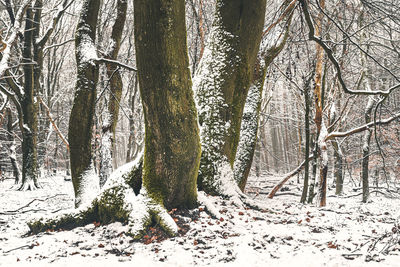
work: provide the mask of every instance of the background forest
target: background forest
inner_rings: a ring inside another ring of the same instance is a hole
[[[24,199],[37,199],[27,191],[46,191],[48,180],[53,177],[73,188],[64,207],[77,209],[43,219],[28,221],[30,233],[51,232],[97,222],[102,224],[121,222],[129,224],[129,237],[146,243],[154,236],[184,236],[180,214],[171,215],[171,211],[188,210],[193,221],[193,208],[200,204],[210,217],[221,222],[230,218],[221,206],[226,201],[232,201],[231,209],[251,210],[247,215],[257,221],[259,214],[275,207],[278,211],[286,200],[300,205],[293,212],[304,215],[303,207],[332,207],[333,214],[350,198],[361,207],[361,202],[375,205],[370,212],[384,213],[373,202],[399,199],[397,182],[400,163],[399,101],[400,75],[400,2],[363,0],[284,0],[280,1],[210,0],[137,1],[115,0],[2,0],[0,4],[1,61],[0,70],[0,180]],[[392,236],[383,234],[367,241],[375,244],[364,261],[380,261],[380,257],[371,254],[379,242],[386,244],[382,251],[389,255],[398,239],[394,214],[389,223],[392,228]],[[352,259],[359,258],[360,243],[346,255]],[[343,248],[331,240],[326,242],[331,250]],[[16,210],[3,209],[2,215],[17,214]],[[286,224],[288,219],[277,218],[279,224]],[[318,223],[329,229],[329,220]],[[299,226],[304,219],[295,219]],[[136,212],[142,207],[146,214]]]

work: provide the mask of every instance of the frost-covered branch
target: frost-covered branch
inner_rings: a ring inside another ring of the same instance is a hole
[[[29,4],[30,4],[32,0],[25,0],[21,5],[21,6],[18,10],[15,17],[15,21],[12,27],[11,28],[11,33],[10,35],[5,41],[6,46],[3,52],[2,57],[0,63],[0,79],[3,79],[7,70],[9,69],[10,58],[11,56],[11,51],[12,45],[16,42],[18,34],[21,30],[22,26],[22,20],[25,13]]]
[[[41,47],[43,47],[46,42],[47,42],[54,30],[57,24],[66,10],[75,0],[70,0],[72,1],[66,0],[64,0],[63,4],[59,7],[57,13],[53,16],[52,20],[52,24],[50,26],[46,31],[43,36],[39,39],[38,39],[36,43]]]
[[[315,27],[310,14],[308,4],[306,0],[300,0],[303,9],[303,13],[305,17],[305,20],[309,29],[309,38],[319,44],[323,48],[329,59],[332,63],[337,73],[338,80],[342,88],[346,93],[360,95],[379,95],[386,96],[396,89],[400,88],[400,83],[395,85],[391,87],[386,90],[375,90],[371,91],[363,90],[355,90],[348,88],[343,78],[342,70],[338,61],[334,55],[333,50],[324,42],[320,36],[315,36]]]
[[[102,57],[104,58],[98,58],[96,61],[100,63],[107,63],[116,65],[121,67],[130,71],[135,71],[136,73],[137,69],[135,67],[128,65],[116,60],[106,58]]]
[[[345,137],[358,133],[362,132],[369,129],[375,125],[384,125],[388,124],[397,119],[400,118],[400,113],[397,113],[397,114],[389,118],[383,120],[373,121],[371,122],[358,127],[344,132],[333,132],[329,133],[326,137],[326,141],[330,140],[337,137]]]

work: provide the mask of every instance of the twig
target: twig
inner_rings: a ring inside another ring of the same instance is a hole
[[[44,199],[34,199],[27,204],[15,210],[11,210],[0,213],[1,214],[9,214],[16,213],[32,204],[33,202],[37,201],[44,202],[50,199],[54,198],[58,196],[67,196],[67,194],[56,194],[56,195],[48,197]],[[24,212],[26,212],[25,210]]]
[[[379,193],[385,196],[386,197],[391,198],[395,198],[393,197],[388,195],[383,192],[382,192],[378,190],[374,190],[370,192],[370,194],[375,193]],[[359,196],[363,194],[362,192],[359,193],[354,195],[342,196],[339,198],[348,198],[355,197]]]
[[[19,249],[28,248],[32,246],[30,245],[25,245],[15,248],[12,249],[4,252],[4,253],[8,253]]]

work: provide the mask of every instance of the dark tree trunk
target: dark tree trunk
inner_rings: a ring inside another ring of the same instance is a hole
[[[335,194],[340,196],[343,192],[343,185],[344,181],[343,176],[343,155],[339,144],[336,140],[332,140],[332,144],[334,148],[334,174],[336,186],[336,189]]]
[[[216,14],[205,51],[195,76],[194,84],[197,106],[199,110],[199,122],[201,127],[202,153],[199,176],[198,188],[210,194],[219,195],[224,195],[224,184],[234,182],[233,173],[233,166],[239,141],[241,122],[247,95],[252,78],[253,70],[261,38],[266,6],[266,0],[255,0],[251,1],[241,0],[217,0],[216,5]]]
[[[70,161],[72,181],[74,186],[75,198],[75,205],[78,206],[86,201],[87,194],[91,191],[98,189],[98,182],[97,178],[94,174],[94,170],[92,164],[92,149],[91,144],[92,138],[93,118],[95,110],[96,91],[96,87],[99,75],[99,68],[95,61],[97,57],[96,52],[95,43],[96,29],[100,0],[84,0],[82,9],[76,31],[75,39],[77,70],[77,79],[73,105],[70,116],[68,137],[70,146]],[[96,193],[92,191],[90,194]]]
[[[23,119],[22,142],[23,163],[22,172],[22,184],[19,190],[32,190],[38,188],[38,176],[37,153],[37,106],[36,93],[34,89],[34,71],[32,63],[32,52],[33,34],[32,30],[33,24],[33,12],[32,7],[28,7],[26,14],[24,39],[23,56],[23,63],[26,63],[23,67],[24,75],[24,94],[22,98],[21,105]]]
[[[122,77],[118,67],[114,64],[106,63],[107,72],[107,76],[109,80],[110,94],[108,106],[108,114],[106,114],[105,122],[102,127],[102,146],[100,156],[100,170],[99,174],[100,182],[100,188],[104,185],[112,171],[112,161],[113,157],[112,152],[114,148],[115,131],[118,120],[119,108],[123,87]],[[119,52],[123,29],[124,28],[127,11],[127,6],[128,4],[126,0],[117,0],[117,16],[113,26],[111,36],[110,51],[108,51],[106,57],[109,59],[116,60]]]
[[[13,173],[15,180],[15,184],[18,184],[20,180],[20,171],[17,160],[16,155],[16,146],[14,138],[13,127],[12,117],[12,113],[10,108],[7,108],[6,112],[7,116],[7,135],[9,143],[9,156],[13,171]]]
[[[300,202],[305,204],[307,197],[309,182],[309,167],[310,159],[309,161],[310,147],[310,107],[311,103],[309,94],[309,90],[308,85],[307,86],[304,90],[305,110],[305,165],[304,178],[304,182],[302,194]]]
[[[309,189],[307,202],[310,204],[312,203],[315,196],[315,186],[317,173],[318,159],[318,154],[317,145],[315,144],[316,140],[314,140],[315,136],[313,135],[311,136],[313,151],[314,155],[314,159],[312,161],[312,175],[310,184]]]
[[[363,149],[362,170],[362,193],[363,191],[362,198],[362,202],[366,203],[369,197],[369,163],[370,145],[370,141],[372,133],[372,129],[368,129],[367,131],[366,129],[363,139],[363,144],[362,151]],[[365,119],[365,123],[367,123],[371,122],[371,113],[374,105],[374,101],[372,97],[369,97],[368,100],[364,115]]]
[[[143,185],[151,198],[164,205],[167,209],[176,208],[192,208],[196,205],[197,197],[196,183],[200,157],[200,149],[199,132],[197,124],[197,114],[193,96],[186,42],[185,7],[185,0],[158,0],[154,1],[142,0],[134,0],[136,53],[140,90],[143,103],[145,122],[145,147],[143,177]]]

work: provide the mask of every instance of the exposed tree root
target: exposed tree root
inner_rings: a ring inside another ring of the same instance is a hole
[[[223,218],[221,214],[213,203],[212,204],[210,200],[207,196],[203,191],[199,191],[198,194],[198,200],[199,204],[204,205],[206,210],[210,215],[212,217],[215,219]]]
[[[241,190],[234,179],[233,171],[228,162],[224,165],[226,166],[222,166],[219,171],[219,177],[214,181],[218,181],[218,185],[214,186],[215,189],[218,195],[231,201],[236,207],[240,208],[244,208],[246,207],[258,210],[269,210],[266,204],[257,201],[252,199],[241,191]]]
[[[33,179],[29,179],[31,180],[24,182],[26,183],[23,183],[18,187],[17,188],[18,191],[33,191],[38,189],[41,187],[38,184],[33,181]]]
[[[31,233],[35,234],[43,231],[52,230],[70,229],[98,221],[102,224],[108,224],[114,222],[119,222],[126,223],[130,228],[129,233],[134,239],[140,239],[147,227],[154,225],[158,225],[170,236],[177,234],[178,228],[175,222],[164,207],[150,198],[144,188],[141,189],[140,194],[136,195],[132,186],[133,181],[141,174],[142,161],[140,159],[132,163],[129,163],[116,170],[111,176],[98,196],[87,206],[83,206],[78,209],[62,213],[50,218],[43,218],[29,222],[28,225]]]

